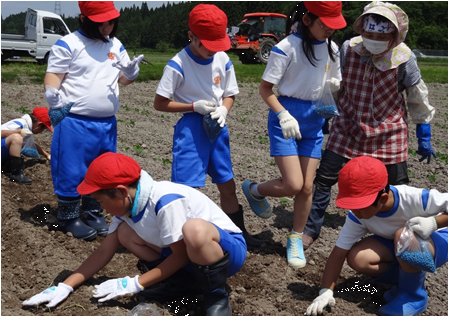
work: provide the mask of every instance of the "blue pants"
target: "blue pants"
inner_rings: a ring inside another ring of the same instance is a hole
[[[93,160],[102,154],[108,152],[116,152],[117,142],[117,126],[115,116],[106,118],[96,118],[69,114],[55,127],[52,140],[51,149],[51,172],[53,181],[54,191],[58,196],[67,197],[78,197],[77,186],[83,181],[86,171]]]
[[[314,240],[318,238],[324,221],[325,212],[330,202],[332,186],[338,182],[338,175],[343,166],[350,160],[331,151],[326,149],[320,162],[314,181],[314,187],[313,200],[310,212],[304,231],[305,234],[313,238]],[[386,166],[389,178],[388,180],[389,184],[394,185],[408,184],[409,180],[407,172],[407,162],[402,162],[397,164],[387,165]]]

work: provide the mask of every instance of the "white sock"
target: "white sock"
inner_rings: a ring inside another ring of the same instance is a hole
[[[260,184],[256,184],[254,183],[250,185],[250,191],[252,195],[256,198],[259,198],[260,199],[265,197],[263,196],[259,193],[257,189],[259,185]]]
[[[299,233],[295,231],[292,229],[291,234],[299,235],[302,236],[303,235],[303,231],[302,233]]]

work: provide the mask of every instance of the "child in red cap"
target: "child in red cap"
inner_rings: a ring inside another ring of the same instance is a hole
[[[282,177],[258,184],[248,180],[243,183],[242,189],[253,211],[262,218],[269,218],[273,212],[265,196],[275,197],[294,196],[294,216],[292,229],[287,238],[287,262],[289,266],[298,269],[307,265],[303,249],[302,235],[311,205],[313,181],[320,158],[323,139],[322,127],[325,119],[313,108],[322,92],[326,83],[332,87],[338,86],[341,79],[339,67],[339,48],[332,40],[333,31],[346,27],[346,23],[341,13],[342,1],[302,1],[295,7],[287,24],[287,32],[292,33],[276,45],[272,50],[260,86],[260,94],[270,109],[268,119],[268,132],[270,140],[270,153],[279,168]],[[279,98],[273,91],[274,85],[278,85]]]
[[[101,213],[101,209],[98,203],[88,195],[80,197],[76,189],[81,182],[90,163],[99,155],[106,152],[115,152],[117,147],[117,125],[115,115],[120,108],[119,95],[119,84],[128,85],[135,81],[139,73],[139,64],[143,58],[143,54],[131,60],[122,44],[116,37],[120,13],[114,6],[113,1],[78,1],[81,13],[79,17],[80,29],[58,40],[51,49],[44,84],[46,89],[45,96],[50,108],[50,116],[54,129],[51,151],[53,155],[51,162],[51,168],[54,191],[58,198],[58,219],[60,229],[64,232],[70,232],[76,239],[93,240],[98,235],[103,236],[107,234],[108,226]]]
[[[235,96],[239,91],[233,65],[225,51],[230,48],[230,40],[226,32],[227,24],[227,15],[215,5],[201,4],[194,7],[190,13],[188,25],[190,29],[188,35],[191,43],[169,61],[164,69],[164,73],[157,88],[154,106],[156,110],[167,112],[179,112],[184,114],[174,128],[173,147],[172,181],[178,183],[194,187],[204,187],[207,175],[211,176],[212,182],[216,184],[220,193],[220,201],[221,207],[242,231],[248,246],[259,247],[264,241],[256,239],[249,234],[245,228],[242,207],[238,201],[232,166],[228,128],[226,124],[226,117],[233,105]],[[210,122],[218,128],[209,139],[207,129],[203,128],[203,120]]]
[[[32,180],[23,175],[23,160],[20,154],[31,155],[25,150],[33,149],[32,156],[42,155],[50,161],[50,154],[43,149],[34,141],[33,134],[39,134],[47,129],[52,132],[51,123],[48,114],[48,109],[43,107],[35,107],[31,114],[26,114],[20,118],[12,120],[6,123],[1,125],[1,152],[2,172],[6,173],[10,173],[10,177],[11,181],[21,184],[31,184]]]
[[[157,182],[130,157],[116,153],[105,153],[94,160],[89,167],[84,180],[78,187],[78,192],[82,195],[91,194],[113,218],[107,236],[97,250],[66,280],[23,302],[23,305],[37,305],[49,301],[48,307],[53,307],[62,301],[78,286],[98,272],[110,261],[121,244],[141,260],[148,261],[163,260],[158,266],[139,276],[112,279],[95,286],[94,295],[101,302],[121,296],[138,293],[160,281],[165,280],[179,270],[187,270],[193,274],[203,290],[206,315],[231,315],[232,311],[225,288],[227,278],[237,273],[245,261],[247,248],[241,231],[215,203],[199,191],[187,186],[166,181]]]
[[[351,268],[362,274],[372,277],[374,281],[395,285],[383,295],[386,302],[379,310],[378,315],[414,315],[422,313],[427,308],[428,298],[424,285],[426,273],[418,266],[422,265],[419,260],[406,263],[396,255],[398,240],[407,222],[411,225],[411,229],[424,240],[430,238],[429,246],[436,269],[448,261],[448,193],[411,187],[406,185],[389,186],[388,181],[388,173],[386,167],[380,160],[366,156],[352,159],[340,171],[338,181],[339,192],[335,204],[341,208],[350,209],[344,225],[340,232],[338,239],[327,261],[323,275],[319,295],[307,309],[307,315],[321,314],[326,306],[335,306],[333,291],[345,260]]]

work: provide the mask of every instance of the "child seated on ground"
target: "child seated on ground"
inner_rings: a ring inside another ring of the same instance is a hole
[[[338,181],[339,192],[335,204],[341,208],[350,209],[344,225],[326,264],[322,279],[319,295],[307,309],[307,315],[316,315],[321,313],[325,307],[335,305],[333,290],[342,268],[345,259],[350,267],[362,274],[370,276],[376,281],[395,285],[383,295],[386,302],[379,310],[378,315],[415,315],[425,311],[428,304],[428,297],[424,284],[426,272],[418,268],[420,264],[418,259],[405,262],[397,255],[397,243],[407,222],[413,231],[423,239],[429,239],[428,245],[434,261],[435,269],[448,262],[448,193],[441,193],[436,190],[419,189],[405,185],[389,186],[387,169],[381,161],[370,157],[359,157],[351,160],[340,170]],[[362,239],[368,233],[374,234]]]
[[[51,155],[34,142],[33,134],[37,134],[41,133],[47,129],[52,132],[51,122],[48,113],[48,109],[44,107],[35,107],[31,114],[25,114],[20,118],[11,120],[6,123],[1,125],[1,156],[2,172],[10,173],[10,180],[22,184],[31,184],[32,180],[23,175],[23,161],[21,157],[22,153],[27,156],[37,156],[42,155],[49,159]]]
[[[31,306],[49,302],[48,307],[54,307],[66,298],[78,286],[102,269],[112,258],[121,244],[141,260],[150,262],[163,258],[161,263],[140,276],[112,279],[95,286],[94,295],[102,302],[121,296],[135,294],[156,283],[166,279],[182,269],[189,271],[195,276],[203,291],[206,315],[231,315],[232,311],[225,287],[227,278],[237,273],[241,268],[246,258],[247,247],[241,231],[215,203],[199,191],[187,186],[166,181],[157,182],[131,158],[122,154],[108,152],[95,159],[88,168],[84,181],[77,188],[80,195],[91,194],[109,214],[113,215],[108,234],[101,244],[70,277],[63,282],[49,288],[22,303]]]

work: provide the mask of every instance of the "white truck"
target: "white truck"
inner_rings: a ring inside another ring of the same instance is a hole
[[[13,34],[1,34],[1,61],[16,56],[30,56],[35,58],[39,64],[47,64],[49,53],[51,48],[56,41],[65,35],[70,33],[70,31],[60,16],[51,12],[36,10],[28,8],[25,21],[25,35]]]

